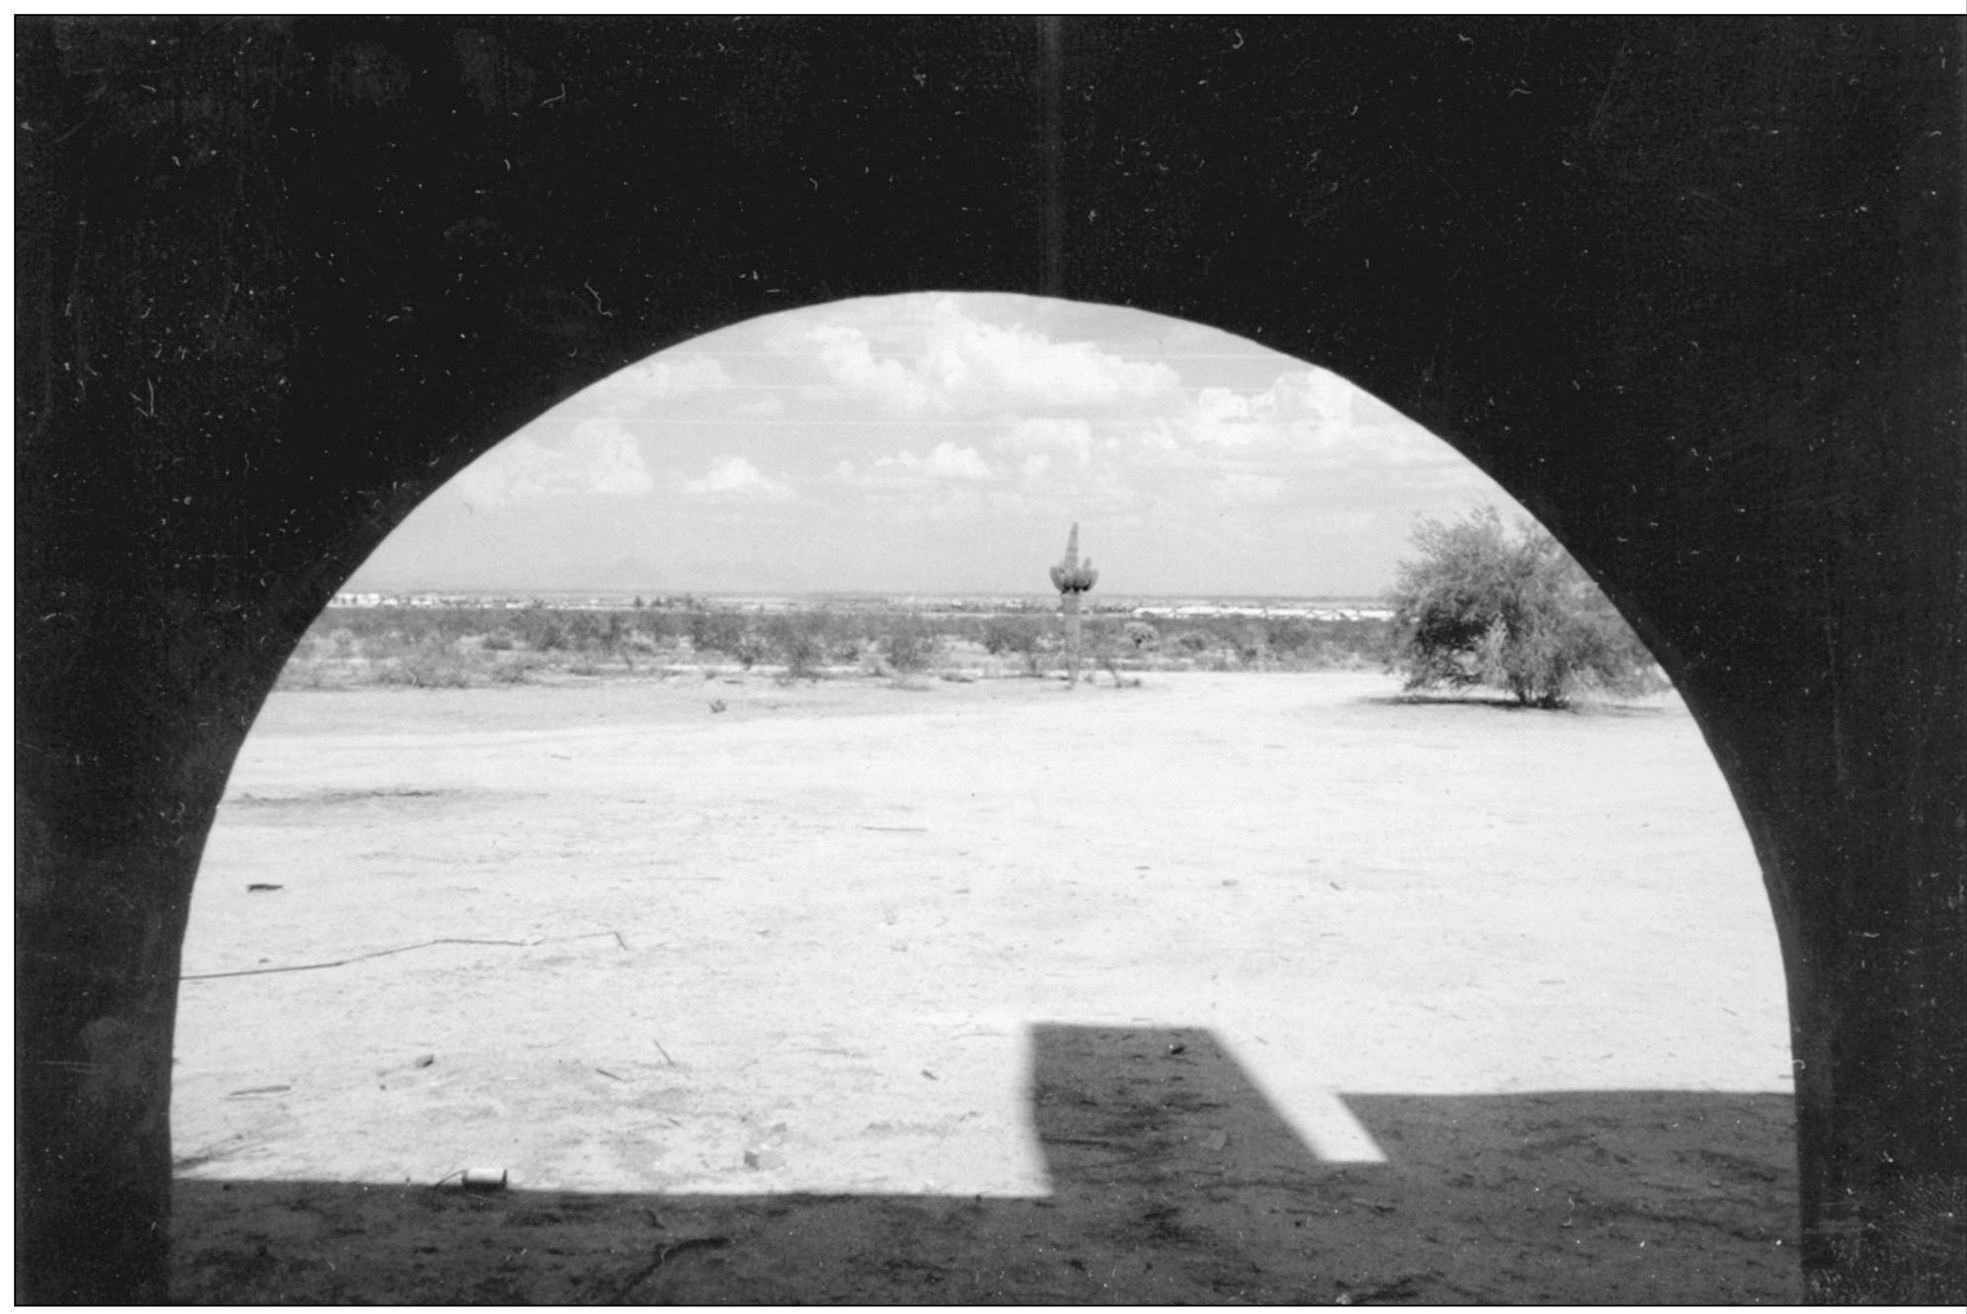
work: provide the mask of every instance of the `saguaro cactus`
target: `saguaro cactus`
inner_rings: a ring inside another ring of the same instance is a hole
[[[1050,568],[1050,577],[1055,587],[1060,591],[1065,622],[1069,687],[1076,686],[1081,646],[1080,597],[1094,586],[1099,575],[1089,559],[1082,563],[1078,555],[1078,526],[1075,521],[1070,532],[1064,560]]]

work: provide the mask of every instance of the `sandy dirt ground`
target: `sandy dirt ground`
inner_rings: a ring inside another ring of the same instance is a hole
[[[1399,703],[1382,675],[1148,674],[1139,689],[1033,680],[777,683],[758,673],[457,691],[290,692],[274,695],[238,763],[204,862],[185,953],[173,1111],[177,1296],[196,1302],[1793,1302],[1799,1298],[1790,1066],[1776,938],[1746,835],[1694,724],[1674,698],[1553,715],[1475,703]],[[504,1190],[458,1190],[465,1169],[503,1172]]]

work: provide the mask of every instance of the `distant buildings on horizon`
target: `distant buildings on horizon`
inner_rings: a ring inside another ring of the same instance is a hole
[[[1003,594],[819,593],[803,595],[666,594],[647,597],[571,592],[507,593],[415,591],[342,591],[333,596],[329,608],[471,608],[521,610],[535,606],[559,610],[685,610],[705,604],[756,613],[783,612],[819,604],[852,609],[881,609],[902,606],[952,613],[1046,612],[1058,604],[1049,594]],[[1126,614],[1141,620],[1228,617],[1267,619],[1384,619],[1393,614],[1381,599],[1355,596],[1318,596],[1259,599],[1088,595],[1089,609],[1102,614]]]

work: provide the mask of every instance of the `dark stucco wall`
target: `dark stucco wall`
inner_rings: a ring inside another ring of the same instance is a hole
[[[1817,1296],[1960,1299],[1967,1195],[1967,861],[1967,645],[1967,434],[1963,434],[1962,24],[1950,21],[980,21],[162,20],[17,21],[17,1294],[30,1300],[161,1296],[169,1189],[169,1063],[179,946],[196,864],[233,756],[290,647],[341,581],[425,494],[543,408],[647,353],[757,314],[843,297],[926,289],[1023,291],[1129,305],[1215,325],[1340,372],[1431,427],[1498,477],[1597,573],[1680,683],[1741,805],[1762,862],[1789,971],[1798,1075],[1806,1272]]]

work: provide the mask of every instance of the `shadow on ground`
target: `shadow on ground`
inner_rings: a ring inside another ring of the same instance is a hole
[[[1583,697],[1554,709],[1525,704],[1513,698],[1476,694],[1404,692],[1394,694],[1363,696],[1358,701],[1365,704],[1384,707],[1405,707],[1428,706],[1486,708],[1505,712],[1550,714],[1554,712],[1576,716],[1607,718],[1654,718],[1670,714],[1665,707]]]
[[[1046,1198],[769,1194],[769,1167],[756,1195],[689,1195],[457,1190],[344,1182],[179,1180],[175,1192],[175,1298],[194,1303],[1387,1303],[1792,1303],[1799,1300],[1791,1096],[1660,1091],[1549,1092],[1488,1096],[1344,1095],[1345,1104],[1384,1154],[1386,1163],[1321,1162],[1207,1030],[1043,1026],[1033,1033],[1032,1114],[1053,1188]]]

